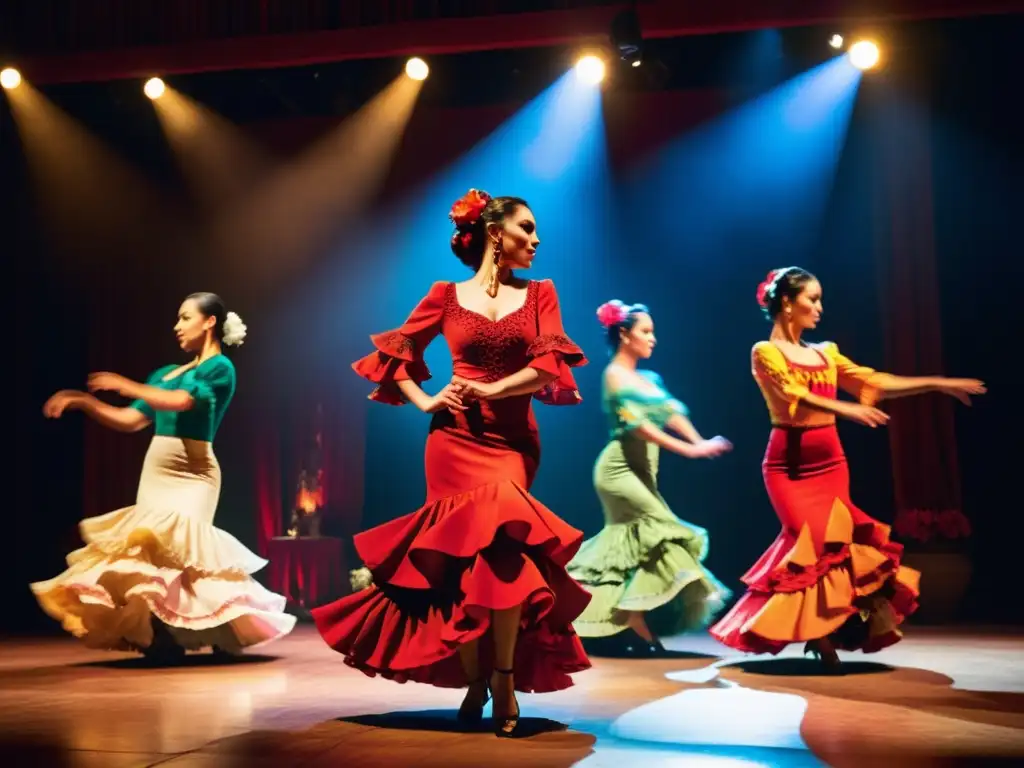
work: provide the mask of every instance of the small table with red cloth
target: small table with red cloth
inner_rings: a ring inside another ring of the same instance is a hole
[[[329,537],[274,537],[268,543],[268,587],[273,591],[286,597],[289,604],[297,604],[307,610],[331,601],[347,593],[345,558],[342,539]]]

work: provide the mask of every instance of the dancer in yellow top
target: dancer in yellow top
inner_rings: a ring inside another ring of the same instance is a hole
[[[928,392],[943,392],[969,403],[969,396],[986,392],[980,380],[933,377],[905,377],[876,372],[847,359],[834,343],[809,344],[801,338],[804,331],[815,329],[822,314],[822,286],[814,276],[797,266],[774,270],[758,288],[758,300],[773,326],[769,340],[758,342],[752,350],[752,373],[765,398],[773,426],[762,466],[766,489],[783,529],[772,545],[742,578],[749,590],[710,633],[724,644],[742,651],[775,654],[791,642],[806,642],[806,650],[820,657],[829,672],[840,668],[836,649],[876,651],[900,640],[899,624],[917,607],[919,573],[901,565],[902,546],[889,540],[890,529],[867,515],[850,501],[848,465],[834,424],[838,416],[871,427],[883,426],[890,417],[874,406],[882,399]],[[837,400],[838,388],[852,394],[859,402]]]

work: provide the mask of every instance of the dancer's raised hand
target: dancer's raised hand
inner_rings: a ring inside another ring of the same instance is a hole
[[[67,410],[75,410],[86,395],[82,392],[77,390],[60,390],[49,398],[43,406],[43,413],[44,417],[54,419],[60,418]]]
[[[698,452],[697,458],[716,458],[731,450],[733,446],[725,437],[717,436],[710,439],[702,441],[695,446]]]
[[[128,395],[127,391],[133,383],[125,377],[115,373],[107,372],[96,372],[89,375],[87,381],[89,392],[108,391],[115,392],[122,395]]]
[[[939,387],[939,391],[954,397],[964,404],[970,406],[971,404],[971,396],[981,395],[986,393],[987,389],[984,383],[980,380],[974,379],[950,378],[952,379],[943,379]]]

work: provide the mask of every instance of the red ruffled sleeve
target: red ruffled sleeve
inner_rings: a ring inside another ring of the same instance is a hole
[[[407,402],[396,382],[409,379],[419,384],[432,377],[423,360],[424,350],[440,331],[443,315],[445,283],[437,281],[412,312],[402,326],[370,337],[376,351],[353,363],[352,368],[359,375],[378,385],[369,396],[369,399],[388,404],[401,405]]]
[[[550,405],[574,405],[582,401],[570,368],[584,365],[588,362],[583,352],[565,333],[562,322],[558,298],[553,282],[549,280],[539,281],[538,304],[538,335],[529,346],[527,354],[530,358],[529,367],[555,375],[557,378],[534,395],[537,400]]]

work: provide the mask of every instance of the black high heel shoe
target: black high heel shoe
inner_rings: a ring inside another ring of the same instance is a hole
[[[518,727],[520,718],[520,714],[518,702],[516,700],[516,711],[514,715],[499,716],[496,711],[492,711],[492,722],[495,735],[501,738],[513,738]],[[504,675],[512,675],[514,670],[510,669],[506,670],[495,668],[492,672]]]
[[[806,643],[804,647],[804,655],[810,654],[820,663],[825,674],[834,675],[842,674],[842,663],[837,654],[833,646],[829,643],[825,652],[822,651],[821,642],[817,640],[811,640]]]
[[[470,692],[476,685],[485,684],[483,700],[478,703],[470,701],[469,690],[457,713],[457,721],[464,726],[474,726],[478,725],[482,722],[483,710],[490,699],[490,689],[486,685],[482,677],[469,683]]]

